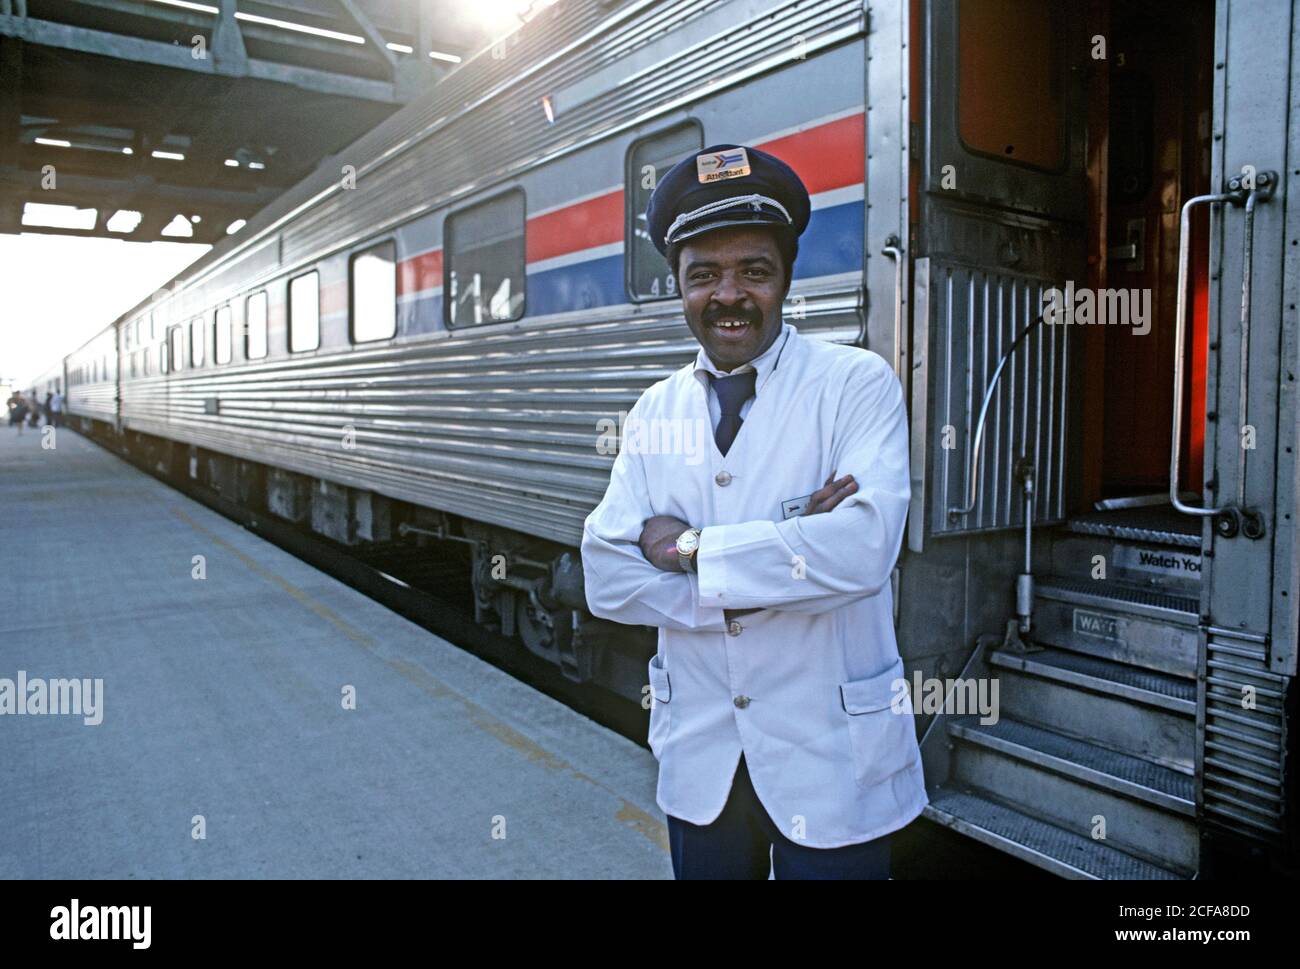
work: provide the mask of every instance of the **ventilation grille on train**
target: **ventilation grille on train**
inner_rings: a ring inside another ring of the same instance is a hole
[[[1206,677],[1201,695],[1199,720],[1203,725],[1203,809],[1207,821],[1251,838],[1271,841],[1282,835],[1284,735],[1284,678],[1267,671],[1265,644],[1212,632],[1207,643]],[[1254,689],[1254,710],[1242,705],[1247,686]]]

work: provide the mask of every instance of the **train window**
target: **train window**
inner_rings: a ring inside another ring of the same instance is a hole
[[[525,204],[523,191],[514,190],[449,215],[444,226],[445,280],[444,316],[448,327],[517,319],[524,315],[525,293]]]
[[[625,222],[626,282],[629,296],[635,300],[678,296],[675,277],[651,239],[647,227],[645,213],[650,196],[658,180],[684,156],[703,148],[703,131],[698,122],[693,121],[653,135],[633,143],[628,152],[624,196],[626,201]]]
[[[142,370],[143,376],[149,376],[151,371],[151,350],[147,346],[142,353]]]
[[[132,344],[132,331],[134,327],[134,322],[129,322],[126,326],[122,328],[123,343],[124,349],[129,349]]]
[[[232,310],[227,304],[217,309],[215,316],[215,336],[214,363],[219,364],[229,363],[232,358]]]
[[[149,315],[149,340],[157,340],[159,337],[157,315],[157,311],[151,311]]]
[[[317,349],[320,341],[319,296],[319,272],[313,271],[289,280],[289,350],[295,352]]]
[[[1059,10],[1038,0],[983,0],[958,4],[958,124],[961,141],[969,150],[1049,170],[1059,170],[1064,165],[1064,79],[1061,72]],[[1007,24],[1015,24],[1015,43],[1006,44]]]
[[[190,324],[190,341],[191,363],[193,367],[203,366],[205,353],[205,321],[203,317],[195,317]]]
[[[245,354],[248,359],[259,359],[266,356],[268,347],[267,332],[267,319],[268,297],[264,290],[248,296],[245,305]]]
[[[137,319],[134,324],[134,342],[137,347],[142,344],[142,319]],[[152,314],[150,314],[150,319],[152,319]]]
[[[169,327],[169,352],[167,361],[168,371],[175,372],[183,369],[183,328],[179,323]]]
[[[392,240],[371,247],[354,255],[350,263],[351,336],[354,343],[392,338],[396,332],[396,247]]]

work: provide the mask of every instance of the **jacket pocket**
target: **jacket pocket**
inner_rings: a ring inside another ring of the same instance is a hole
[[[653,755],[658,759],[668,735],[671,718],[671,684],[668,670],[662,664],[662,654],[656,654],[649,662],[648,668],[652,699],[648,741]]]
[[[846,717],[852,750],[856,780],[860,785],[869,786],[876,784],[912,764],[920,752],[915,735],[913,710],[905,684],[903,663],[900,658],[890,668],[873,676],[840,683],[841,704]]]

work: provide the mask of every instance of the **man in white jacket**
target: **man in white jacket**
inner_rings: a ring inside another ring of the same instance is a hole
[[[652,700],[649,743],[660,765],[657,801],[667,816],[674,873],[679,878],[767,878],[770,866],[776,878],[888,878],[890,834],[918,816],[927,802],[913,718],[893,629],[890,576],[898,554],[910,495],[906,418],[899,381],[884,360],[870,351],[806,338],[780,317],[798,244],[811,212],[806,188],[791,168],[752,146],[715,145],[676,164],[657,185],[647,209],[648,231],[674,270],[689,328],[702,347],[694,362],[647,389],[629,412],[607,493],[585,522],[582,546],[587,601],[593,614],[619,622],[659,627],[658,651],[648,667]],[[681,448],[644,447],[647,427],[661,440],[688,441],[699,427],[705,428],[705,458]]]

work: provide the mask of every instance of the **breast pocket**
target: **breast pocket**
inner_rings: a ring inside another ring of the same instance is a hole
[[[893,666],[881,673],[865,678],[842,682],[840,688],[841,702],[847,721],[857,782],[864,786],[874,785],[912,764],[920,752],[915,736],[913,710],[903,677],[904,669],[900,658]]]
[[[648,741],[653,755],[658,759],[668,735],[671,721],[671,684],[668,670],[662,665],[662,654],[656,654],[649,662],[648,668],[652,699]]]

